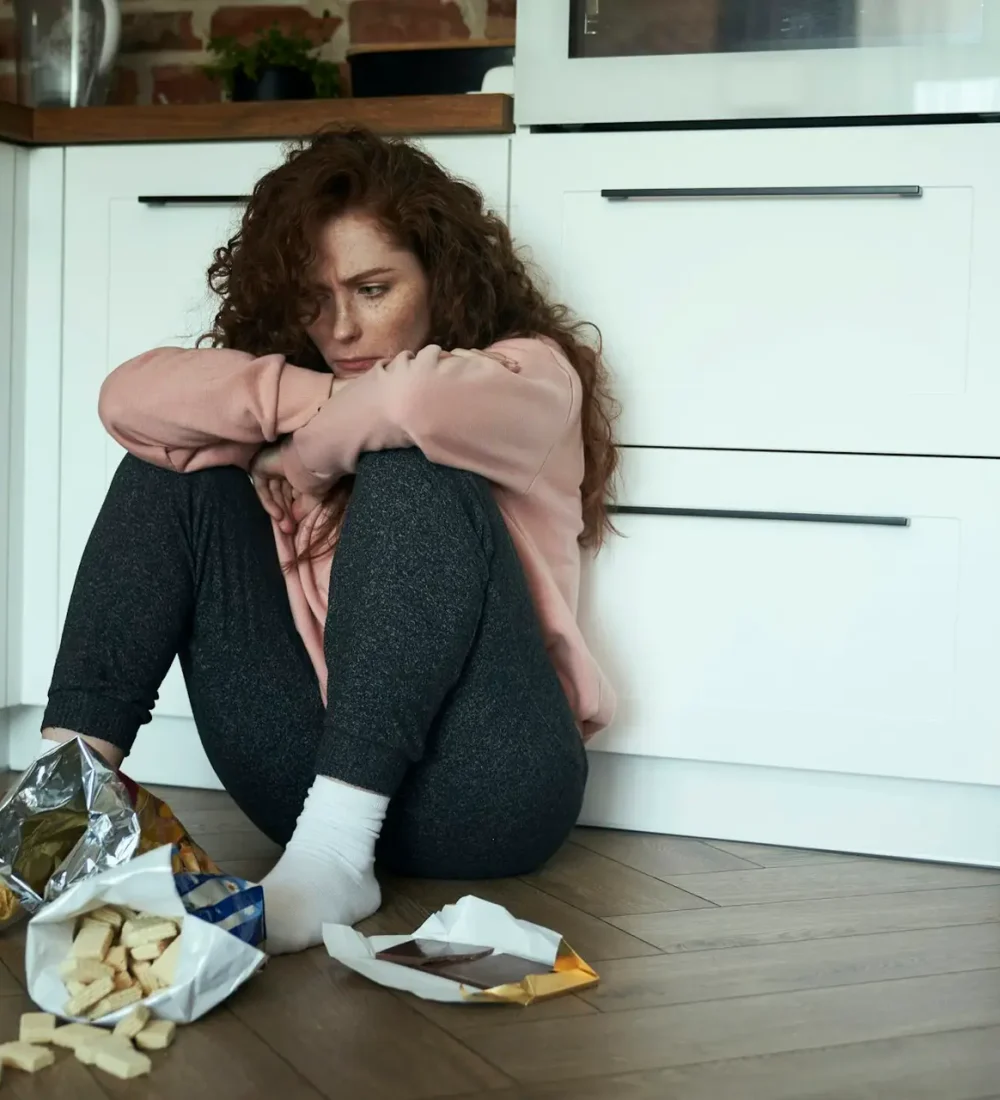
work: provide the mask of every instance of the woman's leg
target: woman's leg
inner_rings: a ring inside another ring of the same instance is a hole
[[[224,785],[257,824],[273,836],[298,813],[314,773],[311,758],[325,718],[316,678],[293,622],[269,522],[245,473],[231,467],[180,475],[127,456],[120,465],[92,533],[78,571],[53,675],[44,723],[104,741],[126,755],[141,724],[148,722],[161,682],[179,651],[201,740]]]
[[[431,464],[416,449],[369,454],[362,459],[332,570],[326,640],[330,704],[315,758],[317,779],[284,857],[267,881],[270,939],[280,951],[317,941],[323,921],[354,921],[377,901],[369,855],[388,805],[379,856],[393,871],[439,877],[490,877],[527,872],[542,863],[563,843],[580,810],[587,765],[581,740],[545,646],[520,562],[487,482],[471,474]],[[364,815],[363,831],[343,824]]]

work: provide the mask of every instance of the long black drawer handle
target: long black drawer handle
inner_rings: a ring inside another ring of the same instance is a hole
[[[887,198],[918,199],[923,196],[923,188],[917,184],[896,186],[831,186],[809,187],[731,187],[602,189],[601,196],[611,201],[623,201],[649,199],[726,198]]]
[[[648,515],[674,517],[684,517],[815,523],[894,527],[909,527],[910,519],[906,517],[784,512],[686,508],[672,508],[616,505],[609,508],[610,513],[620,515]]]
[[[249,201],[249,195],[144,195],[138,197],[138,203],[149,206],[168,206],[175,205],[179,206],[202,205],[225,205],[244,204]]]

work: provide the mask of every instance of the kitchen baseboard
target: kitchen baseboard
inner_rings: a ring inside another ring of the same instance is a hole
[[[591,772],[580,824],[618,829],[921,860],[1000,867],[1000,787],[726,764],[593,752],[589,755]]]

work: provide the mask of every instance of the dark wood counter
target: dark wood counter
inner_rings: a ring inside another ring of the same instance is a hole
[[[66,109],[30,109],[0,102],[0,140],[39,146],[149,142],[220,141],[299,138],[326,128],[354,124],[369,127],[378,132],[397,135],[500,134],[513,132],[513,99],[500,93],[450,96],[314,100],[261,103],[218,103],[197,105],[125,106]]]

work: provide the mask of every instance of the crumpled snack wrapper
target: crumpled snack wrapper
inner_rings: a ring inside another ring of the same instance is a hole
[[[29,996],[42,1010],[69,1020],[64,1011],[69,995],[57,970],[70,951],[78,917],[104,904],[116,904],[174,919],[181,927],[181,948],[172,985],[142,1000],[155,1016],[181,1023],[191,1023],[221,1003],[263,966],[267,956],[254,945],[264,939],[262,888],[228,876],[175,874],[176,854],[166,845],[77,882],[33,916],[28,926],[25,966]],[[102,1026],[115,1023],[133,1010],[131,1005],[101,1019]]]
[[[72,885],[102,871],[124,864],[135,856],[166,845],[173,847],[175,872],[218,874],[219,868],[192,839],[166,803],[109,766],[84,741],[77,739],[55,746],[36,760],[0,803],[0,928],[56,899]]]
[[[423,999],[445,1003],[528,1005],[599,984],[598,974],[571,949],[557,932],[516,918],[501,906],[470,895],[430,916],[413,934],[366,937],[349,926],[328,924],[323,927],[324,943],[330,956],[352,970],[386,987],[409,992]],[[483,991],[470,989],[428,970],[409,967],[376,958],[377,953],[412,939],[430,940],[474,945],[539,962],[539,973],[517,982]]]

